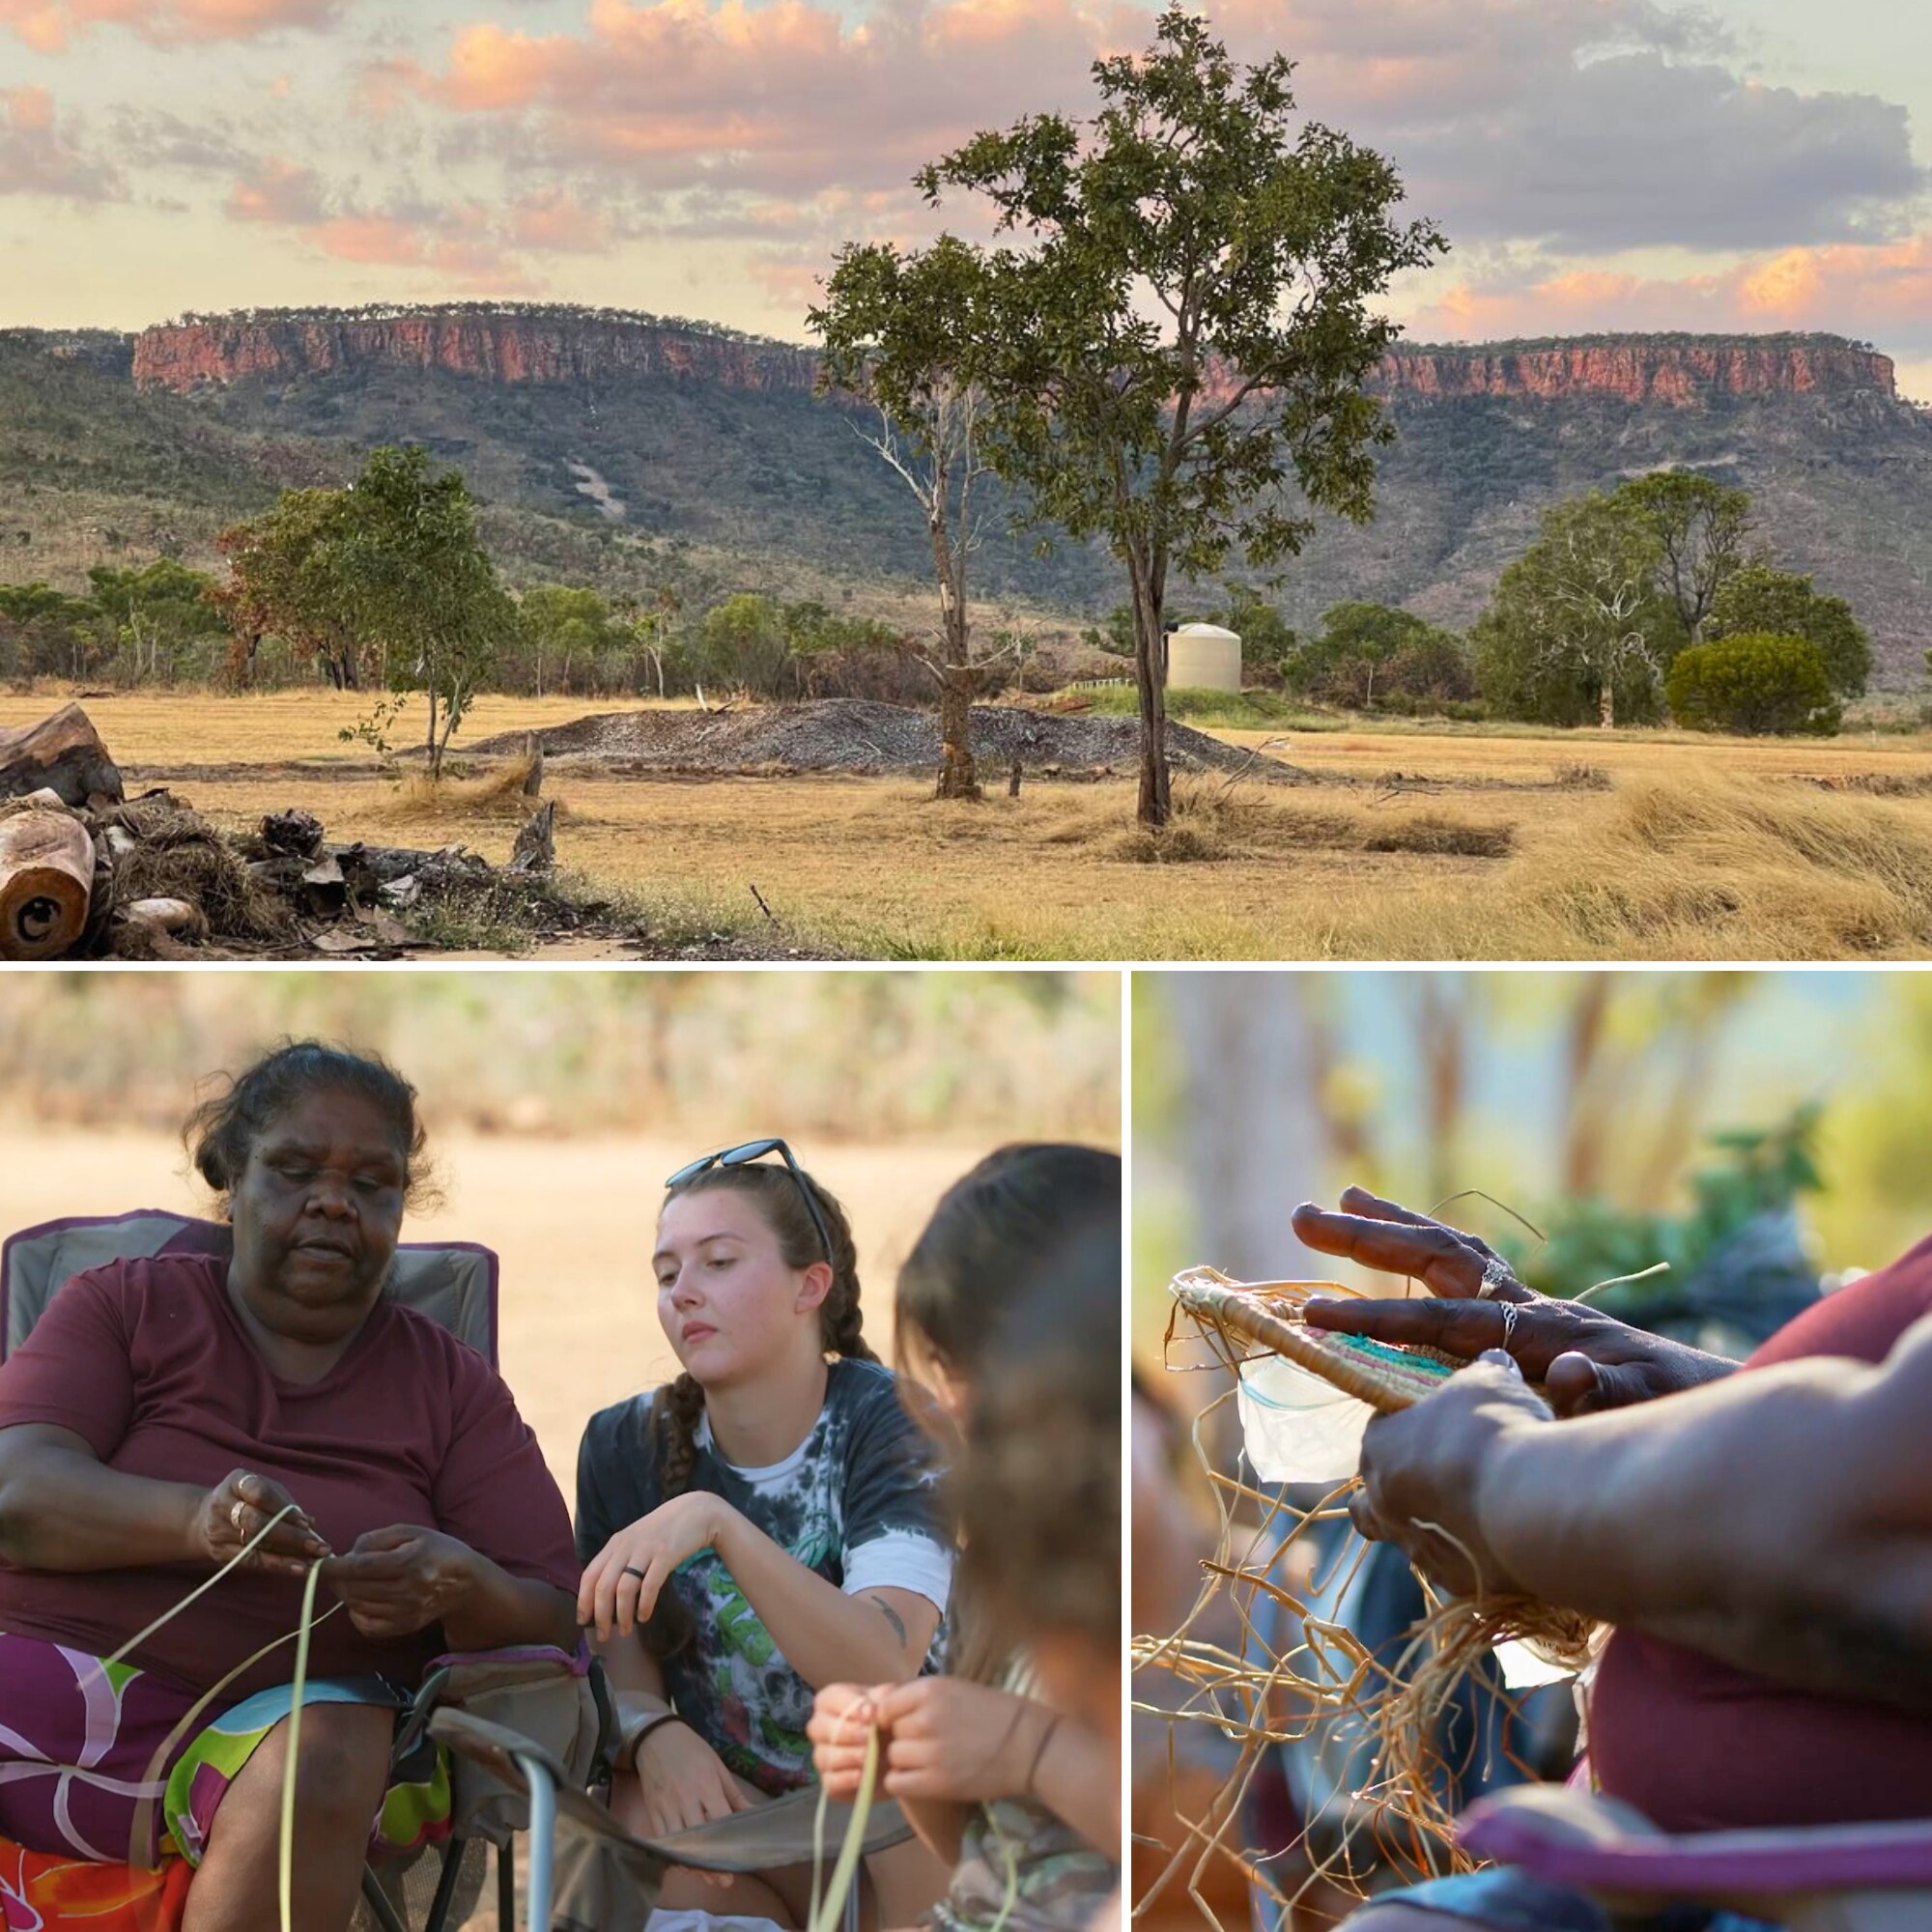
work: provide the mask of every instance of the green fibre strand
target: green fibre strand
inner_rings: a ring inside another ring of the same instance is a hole
[[[300,1618],[297,1634],[284,1780],[281,1797],[278,1861],[279,1908],[281,1932],[293,1932],[293,1859],[299,1733],[313,1623],[316,1591],[320,1578],[321,1563],[310,1566],[304,1584]]]
[[[231,1558],[194,1589],[101,1662],[102,1667],[122,1662],[135,1650],[250,1555],[284,1518],[293,1512],[296,1506],[291,1502],[280,1510]]]
[[[855,1799],[851,1820],[827,1892],[811,1927],[811,1932],[837,1932],[847,1897],[856,1877],[877,1779],[880,1750],[878,1730],[875,1725],[868,1732],[866,1756],[859,1790]]]

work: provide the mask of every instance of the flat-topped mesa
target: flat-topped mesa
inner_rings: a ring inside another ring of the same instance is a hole
[[[192,316],[143,330],[134,345],[133,375],[137,386],[185,391],[260,376],[279,380],[388,366],[423,371],[441,370],[506,384],[561,384],[638,376],[684,376],[751,391],[811,391],[817,359],[803,348],[692,323],[617,312],[545,308],[451,307],[365,311],[269,311],[213,317]]]
[[[1737,396],[1878,393],[1887,401],[1897,401],[1893,361],[1866,346],[1826,335],[1725,336],[1638,336],[1634,335],[1448,347],[1403,345],[1385,358],[1374,386],[1387,395],[1436,398],[1487,396],[1548,399],[1594,396],[1686,407]]]

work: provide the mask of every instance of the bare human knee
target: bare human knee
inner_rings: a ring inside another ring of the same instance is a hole
[[[303,1709],[298,1742],[296,1790],[298,1818],[311,1830],[367,1833],[380,1807],[386,1783],[395,1714],[384,1706],[315,1704]],[[275,1765],[278,1782],[287,1754],[287,1720],[283,1720],[260,1745],[255,1755]]]

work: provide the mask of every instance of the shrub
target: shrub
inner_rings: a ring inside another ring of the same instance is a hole
[[[1666,681],[1665,697],[1677,722],[1692,729],[1731,731],[1748,735],[1781,733],[1832,735],[1843,718],[1823,653],[1804,639],[1749,632],[1689,647],[1675,659]]]

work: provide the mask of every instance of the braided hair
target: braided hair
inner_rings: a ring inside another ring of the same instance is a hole
[[[798,1183],[784,1166],[751,1164],[733,1167],[713,1167],[669,1191],[670,1200],[718,1189],[749,1195],[775,1237],[784,1265],[801,1270],[828,1258]],[[856,1246],[844,1209],[824,1186],[804,1175],[831,1239],[832,1285],[818,1311],[822,1350],[844,1359],[879,1360],[864,1338]],[[686,1492],[696,1460],[697,1427],[704,1410],[704,1389],[687,1370],[668,1385],[658,1400],[660,1464],[666,1500]]]

